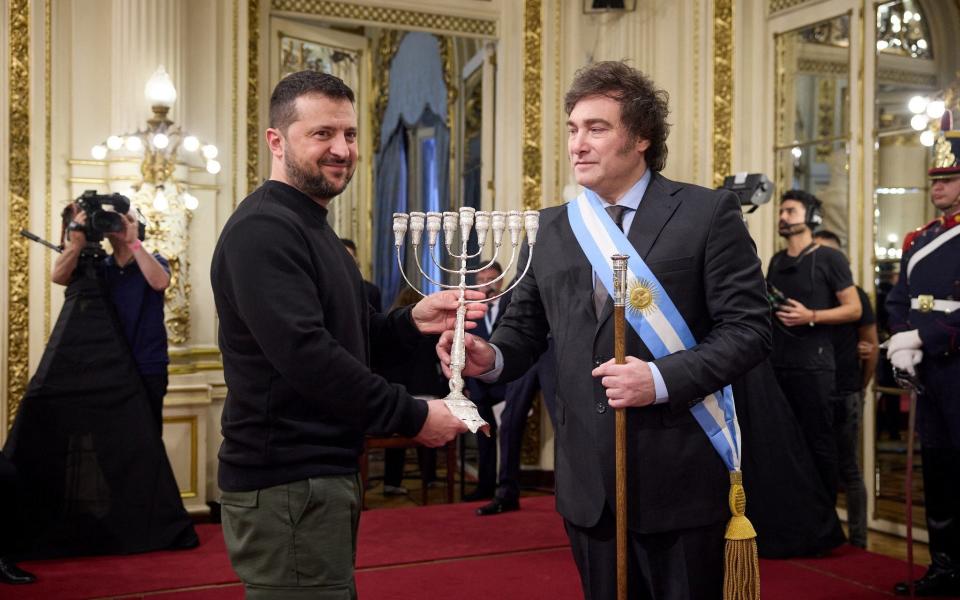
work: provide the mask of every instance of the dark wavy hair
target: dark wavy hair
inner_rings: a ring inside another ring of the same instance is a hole
[[[355,104],[355,96],[353,90],[339,78],[333,75],[320,72],[306,70],[293,73],[283,78],[274,89],[270,98],[269,113],[269,127],[279,130],[285,134],[287,127],[297,119],[296,99],[304,95],[317,94],[333,99],[346,99]]]
[[[668,149],[666,143],[670,127],[667,121],[669,96],[667,92],[656,88],[652,80],[641,72],[620,61],[604,61],[585,66],[576,72],[573,82],[564,99],[565,112],[568,116],[580,100],[590,96],[606,96],[619,102],[621,110],[621,121],[633,138],[646,140],[651,143],[644,155],[646,163],[652,171],[659,172],[665,167]]]
[[[809,216],[812,210],[817,209],[822,215],[823,209],[822,202],[814,195],[803,190],[797,189],[786,190],[782,195],[781,201],[792,200],[797,201],[803,204],[807,215],[806,220],[809,220]]]

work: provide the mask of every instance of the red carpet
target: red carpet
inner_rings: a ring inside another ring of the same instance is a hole
[[[364,513],[360,530],[357,579],[360,598],[389,600],[452,598],[460,600],[527,599],[573,600],[580,598],[579,580],[552,497],[524,498],[522,511],[481,519],[472,514],[477,504],[440,505],[421,508],[383,509]],[[242,600],[243,590],[229,564],[219,526],[205,525],[197,527],[202,545],[196,550],[121,557],[96,557],[23,563],[24,567],[40,576],[39,583],[28,586],[0,586],[0,598],[13,600],[30,599],[147,598],[161,600]],[[906,563],[846,546],[827,558],[761,562],[762,594],[763,600],[875,600],[892,598],[891,588],[905,573]]]

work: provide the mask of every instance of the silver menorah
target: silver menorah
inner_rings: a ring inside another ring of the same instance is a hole
[[[525,212],[477,211],[470,207],[461,207],[459,212],[393,213],[393,233],[398,265],[406,283],[421,295],[426,294],[407,278],[401,254],[406,234],[409,230],[417,268],[426,280],[441,288],[458,290],[459,305],[457,311],[450,365],[451,375],[449,382],[450,392],[443,400],[452,413],[463,421],[474,434],[481,429],[489,435],[489,424],[480,417],[475,404],[463,394],[464,381],[461,374],[465,364],[464,340],[466,304],[488,302],[503,295],[515,287],[530,267],[539,224],[539,212],[530,210]],[[527,260],[522,272],[508,288],[495,296],[481,300],[467,300],[464,292],[469,289],[478,289],[502,279],[518,258],[518,250],[523,229],[526,233],[528,252]],[[509,233],[511,249],[510,260],[503,272],[493,281],[478,285],[467,285],[467,276],[486,269],[496,261],[502,245],[505,231]],[[430,260],[442,272],[457,278],[457,283],[445,284],[431,278],[419,260],[424,229],[426,229]],[[447,254],[455,261],[459,261],[459,268],[451,269],[443,266],[437,256],[436,246],[441,229]],[[493,244],[493,255],[489,262],[476,269],[467,269],[468,260],[478,257],[484,250],[491,236]],[[468,243],[472,229],[476,231],[478,250],[468,254]],[[459,242],[460,253],[454,252],[454,242]]]

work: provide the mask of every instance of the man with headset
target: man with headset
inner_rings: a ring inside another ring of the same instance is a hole
[[[821,479],[832,500],[836,501],[839,473],[838,453],[833,433],[833,412],[831,400],[835,377],[835,366],[831,326],[854,321],[860,318],[862,309],[848,264],[842,252],[816,244],[812,233],[822,222],[822,203],[812,194],[799,190],[789,190],[783,194],[779,211],[779,234],[786,239],[787,247],[773,256],[768,269],[767,279],[775,314],[771,360],[779,383],[792,408],[803,431]]]

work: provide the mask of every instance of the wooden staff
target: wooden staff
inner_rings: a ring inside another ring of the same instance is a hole
[[[616,542],[617,564],[617,600],[627,600],[627,590],[628,556],[627,543],[626,436],[627,425],[625,409],[615,409],[616,503]],[[626,326],[625,313],[627,292],[626,287],[628,256],[618,254],[611,257],[613,264],[614,282],[614,316],[615,336],[614,340],[616,364],[626,364]]]
[[[907,459],[905,481],[907,558],[908,568],[907,582],[908,588],[908,594],[910,598],[915,598],[915,587],[913,577],[913,570],[914,566],[913,557],[913,496],[912,492],[913,484],[913,471],[916,411],[917,399],[917,392],[915,388],[910,388],[910,401],[908,419],[907,450]]]

